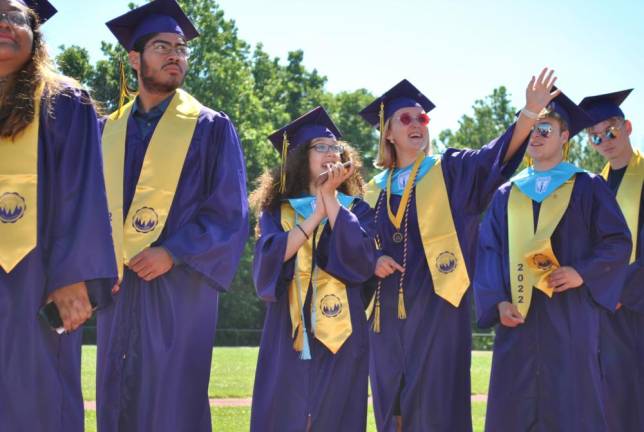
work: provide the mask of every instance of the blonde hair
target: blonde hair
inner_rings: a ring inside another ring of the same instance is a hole
[[[374,164],[377,168],[385,169],[394,167],[396,160],[396,152],[394,143],[386,138],[387,133],[390,129],[390,124],[393,117],[389,117],[384,124],[384,133],[381,129],[379,136],[379,143],[377,155]],[[430,155],[431,149],[429,135],[427,135],[427,141],[422,149],[426,155]]]

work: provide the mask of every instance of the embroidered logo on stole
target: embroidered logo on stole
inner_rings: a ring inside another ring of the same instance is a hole
[[[141,171],[129,212],[123,224],[123,192],[125,145],[128,120],[134,101],[129,103],[108,118],[103,134],[103,153],[105,178],[115,251],[119,272],[119,280],[123,276],[123,267],[131,258],[157,240],[165,225],[174,197],[184,163],[197,123],[202,106],[198,101],[183,90],[178,89],[154,131],[144,158]]]

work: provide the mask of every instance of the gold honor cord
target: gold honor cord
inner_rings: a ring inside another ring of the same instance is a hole
[[[414,163],[408,180],[405,186],[396,214],[394,215],[390,205],[391,191],[391,185],[393,174],[393,169],[390,169],[388,175],[386,188],[387,198],[387,210],[389,219],[394,227],[396,231],[393,236],[394,242],[399,243],[403,240],[400,229],[407,205],[410,197],[411,191],[414,186],[416,176],[421,163],[425,159],[425,154],[421,152]]]
[[[19,135],[15,140],[8,138],[0,138],[0,265],[8,274],[37,246],[38,226],[38,158],[40,111],[43,88],[39,87],[34,94],[34,119]]]
[[[510,278],[512,301],[525,319],[530,309],[533,287],[552,297],[553,291],[548,282],[548,278],[553,271],[560,267],[560,263],[556,257],[552,248],[551,237],[568,207],[574,185],[574,178],[565,183],[542,202],[540,209],[537,230],[533,232],[534,222],[532,200],[522,192],[517,186],[513,184],[508,203],[508,230]]]
[[[289,310],[292,326],[293,348],[300,353],[304,348],[304,326],[302,309],[310,286],[316,286],[316,298],[311,300],[312,313],[315,317],[315,325],[312,331],[316,338],[335,355],[352,333],[352,326],[346,285],[323,270],[316,266],[312,275],[311,268],[313,257],[313,235],[297,251],[295,260],[297,264],[294,273],[293,280],[288,287],[289,303]],[[295,212],[289,203],[283,203],[281,207],[280,218],[282,229],[287,232],[295,228]],[[316,242],[321,236],[323,231],[322,224],[316,233]]]
[[[415,202],[420,236],[426,260],[432,280],[435,293],[440,297],[455,307],[459,307],[462,299],[470,284],[470,280],[456,230],[442,167],[442,163],[439,159],[430,170],[416,185]],[[380,311],[381,279],[366,311],[367,317],[373,316],[373,332],[380,333]],[[375,207],[375,225],[378,226],[378,218],[382,201],[377,183],[373,180],[367,184],[365,199],[371,207]],[[402,296],[402,285],[399,286],[398,307],[399,317],[406,316],[406,310]],[[376,244],[380,244],[377,237]]]
[[[640,207],[640,199],[644,182],[644,157],[639,150],[635,150],[630,160],[623,178],[618,189],[616,198],[620,208],[626,220],[631,236],[633,244],[629,263],[633,263],[636,259],[638,238],[638,227]],[[608,180],[608,175],[610,171],[610,165],[606,164],[601,174],[604,179]]]

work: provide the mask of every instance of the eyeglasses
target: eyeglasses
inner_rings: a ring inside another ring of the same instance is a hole
[[[589,138],[592,143],[597,146],[601,144],[605,140],[603,139],[610,140],[614,139],[619,137],[619,130],[622,125],[614,125],[609,127],[605,130],[603,134],[589,134]],[[602,135],[605,137],[602,139]]]
[[[430,117],[425,113],[421,113],[414,117],[408,113],[403,113],[397,118],[403,125],[408,126],[414,121],[418,122],[422,126],[427,126],[430,121]]]
[[[7,21],[9,25],[21,27],[27,26],[29,22],[28,18],[23,12],[15,10],[16,11],[0,12],[0,21],[5,20]]]
[[[532,130],[532,132],[544,138],[549,138],[552,133],[553,129],[551,124],[546,122],[542,122],[544,123],[539,123],[534,126]]]
[[[163,42],[158,41],[151,44],[150,47],[154,52],[163,56],[166,56],[174,52],[178,57],[187,58],[190,56],[190,51],[187,45],[178,45],[173,47],[171,44]]]
[[[322,144],[316,144],[311,146],[308,148],[314,149],[319,153],[333,153],[342,154],[344,151],[344,146],[340,145]]]

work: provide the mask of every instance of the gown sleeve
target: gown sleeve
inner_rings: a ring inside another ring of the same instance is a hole
[[[169,251],[176,263],[187,266],[202,275],[219,291],[227,291],[235,274],[249,234],[248,215],[248,204],[246,192],[246,176],[243,155],[236,131],[231,121],[224,115],[219,115],[214,118],[215,124],[207,140],[207,146],[218,146],[217,154],[208,179],[209,185],[208,192],[192,219],[163,241],[161,245]]]

